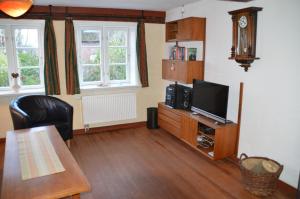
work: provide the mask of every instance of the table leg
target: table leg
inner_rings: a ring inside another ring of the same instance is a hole
[[[75,194],[77,195],[73,195],[72,194],[71,199],[80,199],[80,194]]]

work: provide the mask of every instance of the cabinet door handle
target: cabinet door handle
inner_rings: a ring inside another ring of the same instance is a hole
[[[175,67],[173,62],[171,65],[171,69],[170,67],[171,71],[175,71]]]

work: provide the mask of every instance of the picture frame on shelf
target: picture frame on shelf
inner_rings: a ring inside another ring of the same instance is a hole
[[[189,48],[187,49],[188,59],[190,61],[196,61],[197,49],[198,48]]]

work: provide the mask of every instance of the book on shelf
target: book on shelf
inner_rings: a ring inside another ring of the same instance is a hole
[[[186,60],[186,56],[187,54],[186,49],[185,47],[175,46],[173,47],[172,48],[170,58],[170,59],[177,60]]]
[[[181,47],[177,45],[173,46],[175,47],[172,47],[170,55],[170,59],[175,60],[191,61],[195,61],[196,60],[197,48],[191,48]]]

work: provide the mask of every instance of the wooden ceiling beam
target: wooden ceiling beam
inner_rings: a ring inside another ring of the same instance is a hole
[[[124,9],[102,8],[80,7],[51,6],[45,6],[33,5],[27,13],[17,19],[43,19],[46,17],[51,15],[54,20],[63,20],[67,17],[71,17],[75,20],[94,20],[115,21],[137,21],[142,18],[146,23],[165,23],[166,12],[160,11],[142,10]],[[1,12],[0,18],[8,18],[10,17]]]

